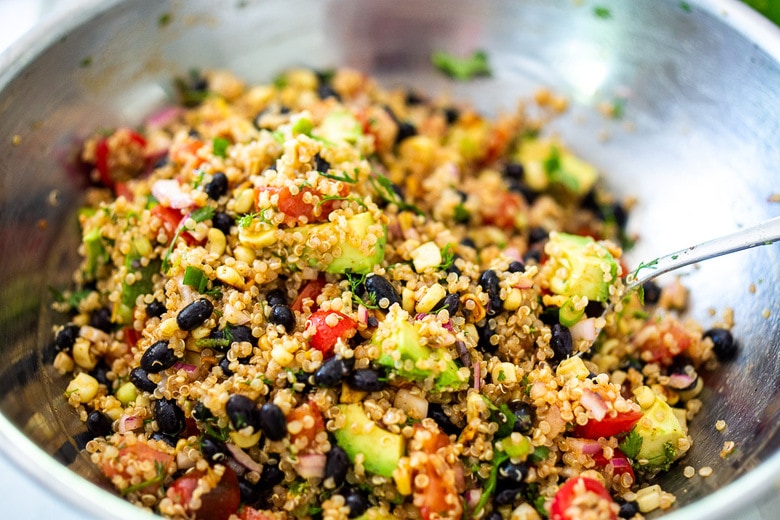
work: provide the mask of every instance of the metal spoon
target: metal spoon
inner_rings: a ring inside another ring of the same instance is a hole
[[[601,327],[597,327],[594,341],[606,323],[606,317],[614,311],[616,305],[631,291],[651,280],[671,271],[702,261],[759,246],[768,245],[780,240],[780,217],[774,217],[753,226],[741,229],[735,232],[671,253],[659,257],[649,262],[640,263],[639,267],[627,276],[624,284],[618,292],[613,295],[597,323],[602,323]]]

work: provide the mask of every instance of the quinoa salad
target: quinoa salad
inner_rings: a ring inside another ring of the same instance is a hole
[[[324,72],[298,68],[281,73],[271,85],[250,86],[223,70],[197,73],[177,82],[182,104],[159,111],[138,128],[115,128],[87,138],[81,153],[92,183],[79,214],[81,265],[54,305],[67,316],[54,330],[54,366],[66,379],[64,396],[89,431],[85,453],[121,497],[166,518],[214,519],[361,518],[566,520],[634,518],[673,506],[676,498],[653,482],[692,448],[687,426],[702,406],[700,373],[735,355],[729,317],[709,331],[684,316],[688,292],[677,280],[624,295],[627,202],[605,192],[596,169],[544,130],[547,121],[566,109],[565,100],[543,91],[511,112],[489,120],[464,104],[402,88],[388,89],[361,72],[346,69]],[[612,301],[616,312],[601,316]]]

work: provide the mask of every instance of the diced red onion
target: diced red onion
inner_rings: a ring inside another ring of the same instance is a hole
[[[481,374],[480,363],[476,363],[473,365],[474,379],[474,388],[476,391],[480,391],[481,387]]]
[[[590,342],[595,341],[598,333],[595,324],[596,318],[587,318],[582,320],[581,320],[569,328],[573,341],[576,341],[580,339],[584,339]]]
[[[137,429],[143,426],[143,421],[140,417],[133,415],[122,415],[119,420],[117,429],[118,433],[123,434]]]
[[[517,282],[517,283],[513,285],[514,288],[521,289],[528,289],[533,287],[533,280],[529,278],[523,277]]]
[[[198,377],[198,367],[194,365],[188,363],[180,362],[176,362],[173,367],[177,370],[182,370],[186,372],[189,379],[193,380]]]
[[[595,440],[580,438],[569,438],[568,443],[572,450],[581,453],[588,455],[595,455],[601,453],[603,450],[602,446]]]
[[[247,472],[247,468],[238,462],[235,458],[231,457],[226,457],[223,463],[230,468],[235,472],[237,476],[241,477]]]
[[[482,494],[482,488],[474,488],[466,491],[465,496],[467,506],[469,510],[473,510],[478,504],[481,498]]]
[[[189,192],[184,191],[178,181],[174,179],[161,179],[154,182],[151,188],[152,194],[161,204],[177,209],[187,208],[194,204],[194,200]]]
[[[450,321],[449,320],[445,322],[442,325],[443,328],[451,332],[454,332],[453,327]]]
[[[669,382],[668,386],[675,389],[679,390],[683,390],[688,388],[692,386],[696,380],[695,376],[684,373],[674,373],[669,376]]]
[[[503,254],[513,260],[518,261],[522,261],[523,259],[521,254],[519,250],[515,247],[508,247],[503,250]]]
[[[365,324],[368,323],[368,311],[366,307],[362,305],[359,305],[357,313],[358,321]]]
[[[472,360],[466,344],[460,340],[455,340],[455,346],[462,364],[466,367],[472,367]]]
[[[430,314],[427,313],[419,313],[415,315],[415,321],[418,321],[423,319]]]
[[[225,446],[235,460],[237,462],[247,469],[260,473],[262,472],[262,466],[248,455],[244,450],[234,444],[226,443]]]
[[[296,471],[302,478],[320,478],[324,477],[326,461],[326,455],[313,453],[311,454],[303,454],[298,456],[298,460],[294,467]]]
[[[599,394],[587,389],[585,389],[580,400],[580,403],[584,408],[592,413],[594,418],[599,421],[603,419],[609,411],[607,406],[603,399]]]
[[[171,107],[166,107],[154,113],[146,119],[146,125],[147,129],[152,130],[159,129],[171,123],[183,113],[183,109],[180,107],[175,106]]]

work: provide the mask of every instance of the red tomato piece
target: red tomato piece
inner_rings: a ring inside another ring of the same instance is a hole
[[[612,503],[613,499],[601,483],[591,478],[583,477],[573,477],[566,481],[559,489],[553,499],[550,511],[550,520],[578,520],[578,516],[574,512],[567,511],[573,504],[576,499],[589,493],[593,495],[595,499],[600,499],[608,501]],[[613,511],[610,516],[611,519],[616,519],[616,515]]]
[[[170,237],[173,238],[184,216],[180,210],[158,204],[152,208],[151,212],[163,221],[163,226]],[[183,231],[180,235],[185,241],[190,246],[197,244],[198,242],[189,232]]]
[[[172,162],[179,164],[186,164],[189,160],[193,162],[192,167],[196,168],[204,162],[204,159],[198,156],[197,151],[205,145],[202,141],[195,139],[190,139],[182,143],[176,143],[172,145],[169,151],[169,157]]]
[[[422,488],[415,486],[413,492],[423,520],[430,520],[434,518],[442,518],[459,519],[462,515],[462,508],[459,495],[465,488],[462,466],[457,462],[451,465],[447,460],[446,453],[439,453],[440,450],[448,448],[451,444],[449,437],[441,432],[423,431],[421,427],[416,438],[421,441],[421,451],[427,455],[421,464],[413,468],[415,474],[424,474],[427,478],[427,485]]]
[[[123,143],[138,147],[143,151],[146,146],[146,139],[138,133],[128,129],[118,129],[113,136],[100,139],[96,144],[95,155],[95,166],[98,172],[100,181],[103,185],[110,188],[114,188],[116,180],[112,175],[112,149],[109,141],[112,137],[121,135],[121,140]]]
[[[650,323],[636,335],[634,342],[641,352],[641,359],[646,362],[656,362],[668,366],[673,363],[674,357],[686,350],[691,344],[692,338],[682,324],[671,318],[657,323]],[[648,331],[648,328],[656,328]]]
[[[598,467],[602,467],[612,466],[612,474],[616,476],[624,474],[629,474],[634,481],[636,481],[635,475],[629,459],[621,450],[615,448],[612,459],[608,460],[604,457],[603,452],[599,452],[593,456],[594,461]]]
[[[301,453],[305,453],[313,449],[317,434],[325,430],[325,423],[322,415],[318,407],[315,402],[310,401],[291,410],[287,417],[287,423],[289,424],[294,421],[299,421],[304,424],[307,417],[313,417],[313,423],[311,427],[307,428],[303,428],[298,432],[291,435],[291,445],[303,446]],[[301,439],[306,439],[305,444]]]
[[[192,497],[193,491],[197,488],[199,479],[206,474],[200,471],[192,471],[175,480],[168,488],[166,496],[174,502],[185,506],[190,514],[194,514],[195,519],[208,520],[228,520],[231,515],[237,513],[240,502],[240,493],[238,479],[234,471],[226,466],[225,471],[217,485],[207,493],[201,497],[201,508],[191,512],[187,507]]]
[[[123,332],[125,341],[133,348],[141,338],[141,333],[130,326],[123,328]]]
[[[165,473],[174,459],[173,455],[160,451],[140,442],[130,445],[125,445],[119,449],[119,455],[114,459],[106,460],[101,464],[101,469],[108,478],[112,478],[120,475],[127,479],[131,476],[127,471],[136,464],[151,461],[153,466],[161,465]],[[157,483],[144,488],[150,490],[160,485]]]
[[[322,291],[326,283],[325,278],[321,276],[316,279],[309,282],[305,285],[291,306],[292,311],[302,312],[304,301],[308,299],[316,302],[317,297]]]
[[[495,205],[482,207],[482,219],[485,224],[490,225],[509,230],[514,229],[515,225],[515,218],[525,205],[525,203],[520,194],[510,192],[504,192],[499,195],[499,199]]]
[[[312,314],[307,322],[307,329],[312,323],[316,328],[316,332],[309,340],[311,346],[327,355],[331,354],[337,341],[339,338],[348,339],[357,331],[357,324],[353,319],[338,311],[329,311],[319,310]]]
[[[584,426],[577,425],[574,430],[575,436],[590,439],[597,439],[602,436],[606,438],[623,434],[628,433],[643,415],[641,411],[630,411],[619,413],[614,417],[607,415],[602,420],[590,419]]]
[[[244,506],[238,514],[239,520],[272,520],[272,517],[261,511],[259,511],[249,506]]]

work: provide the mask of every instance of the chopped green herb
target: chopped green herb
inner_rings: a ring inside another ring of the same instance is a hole
[[[455,259],[455,255],[453,247],[451,243],[447,243],[441,252],[442,262],[436,269],[444,271],[448,270],[452,265]]]
[[[612,16],[610,9],[606,7],[600,6],[596,6],[593,10],[594,15],[598,18],[603,19],[610,19]]]
[[[495,438],[502,438],[507,436],[512,433],[516,420],[515,414],[511,411],[506,403],[502,403],[496,407],[487,397],[483,396],[483,398],[490,412],[490,422],[496,422],[499,426],[499,427],[495,434]]]
[[[472,53],[472,55],[467,57],[460,57],[441,51],[435,51],[431,56],[431,60],[434,67],[451,78],[458,80],[468,80],[478,76],[491,76],[491,70],[488,60],[487,54],[483,51],[478,50]]]
[[[549,457],[549,448],[545,446],[535,446],[533,452],[529,455],[528,460],[533,463],[537,463],[541,462],[545,460]]]
[[[160,15],[157,22],[159,27],[165,27],[169,25],[172,21],[173,18],[171,12],[167,12]]]
[[[671,465],[674,461],[676,457],[676,448],[672,442],[666,442],[664,445],[664,460],[662,464],[662,471],[668,471]]]
[[[265,216],[265,212],[270,210],[272,208],[265,208],[259,212],[250,213],[242,215],[237,221],[237,225],[241,228],[246,228],[250,226],[255,218],[257,218],[262,222],[268,223],[269,221]]]
[[[691,12],[691,8],[690,3],[682,1],[684,2],[680,2],[679,5],[680,9],[681,9],[686,12],[689,13]]]
[[[502,463],[510,458],[509,455],[502,451],[498,450],[494,450],[492,463],[490,473],[484,485],[482,494],[473,511],[473,517],[477,517],[491,498],[497,487],[498,475],[498,469]]]
[[[341,196],[325,195],[321,197],[321,200],[317,204],[317,206],[320,206],[324,203],[328,201],[334,201],[345,200],[358,203],[357,204],[365,209],[367,207],[361,198],[357,196]]]
[[[500,370],[497,378],[498,382],[502,382],[506,380],[507,377],[506,376],[505,372],[502,370]]]
[[[358,182],[358,176],[356,171],[354,177],[349,176],[347,172],[342,171],[342,175],[330,174],[323,172],[318,172],[319,175],[323,177],[347,183],[354,184]]]
[[[165,475],[166,466],[162,463],[158,461],[155,461],[156,476],[150,479],[128,487],[121,490],[120,495],[125,496],[134,492],[139,491],[153,485],[162,483],[164,479]]]
[[[314,128],[313,122],[309,119],[304,117],[300,117],[294,122],[292,127],[292,131],[294,135],[299,134],[310,136]]]
[[[459,223],[468,223],[471,217],[470,213],[465,207],[463,203],[460,203],[455,206],[454,211],[454,220]]]
[[[87,68],[92,65],[93,60],[92,56],[85,56],[80,62],[80,67],[83,68]]]
[[[619,444],[620,449],[629,459],[636,459],[637,456],[642,446],[643,440],[642,436],[633,428],[631,431]]]
[[[209,206],[203,206],[192,211],[189,216],[191,218],[197,223],[201,223],[214,217],[215,211],[214,207]]]
[[[183,284],[194,288],[200,293],[203,293],[206,288],[208,282],[208,278],[205,274],[204,271],[199,268],[192,266],[187,266],[183,278]]]
[[[212,144],[212,151],[215,156],[223,158],[227,158],[227,149],[231,142],[227,139],[222,137],[214,137]]]
[[[191,69],[187,78],[176,78],[175,85],[181,99],[181,103],[187,107],[194,107],[202,103],[208,96],[207,81],[198,69]]]

